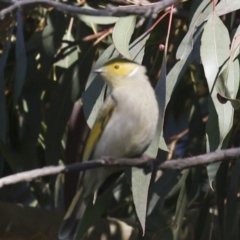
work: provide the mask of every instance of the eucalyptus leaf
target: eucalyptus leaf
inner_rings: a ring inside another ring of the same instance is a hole
[[[222,104],[218,101],[217,96],[217,90],[215,85],[218,75],[226,69],[227,65],[225,64],[228,60],[230,55],[230,39],[229,34],[227,29],[221,20],[214,11],[209,17],[207,22],[205,26],[201,41],[202,43],[200,51],[205,74],[211,95],[209,101],[209,118],[207,123],[206,132],[208,136],[207,139],[208,151],[214,151],[220,149],[225,146],[222,145],[224,140],[231,128],[233,120],[233,110],[230,103]],[[218,169],[220,163],[216,163],[207,167],[209,178],[210,185],[212,188],[212,182],[214,179]]]
[[[125,17],[121,17],[116,23],[114,27],[112,36],[115,47],[121,55],[122,55],[126,58],[130,59],[129,46],[130,41],[135,28],[136,22],[136,16],[127,16]]]
[[[68,47],[68,44],[64,43],[63,43],[60,49],[65,49],[63,58],[56,62],[55,65],[56,66],[64,68],[66,68],[66,69],[74,63],[78,58],[78,50],[76,46]],[[74,42],[74,40],[73,36],[69,33],[68,33],[63,36],[63,40],[66,40],[70,42]]]
[[[22,13],[19,11],[18,10],[16,14],[17,18],[17,33],[15,53],[16,55],[16,73],[14,89],[14,103],[17,104],[17,102],[21,93],[25,81],[27,65],[27,61],[25,47],[25,42],[23,32],[23,26]]]
[[[240,9],[240,1],[236,0],[228,0],[226,1],[220,1],[218,5],[216,7],[216,12],[218,16],[224,15],[234,11],[238,11],[236,10]]]
[[[187,195],[186,182],[185,182],[187,177],[189,173],[189,170],[188,170],[184,172],[183,175],[180,180],[181,184],[181,189],[178,197],[176,209],[173,225],[173,238],[174,240],[178,240],[180,235],[181,225],[182,227],[184,213],[187,205]]]
[[[117,17],[100,16],[93,16],[81,14],[78,14],[77,16],[79,19],[87,24],[91,24],[106,25],[112,24],[117,22],[119,18]],[[91,7],[86,4],[81,8],[86,9],[95,10],[95,9]]]
[[[6,63],[8,57],[11,44],[11,39],[10,41],[13,31],[13,27],[12,27],[9,32],[9,36],[7,41],[5,43],[4,47],[3,52],[0,58],[0,123],[1,121],[0,128],[0,140],[4,142],[4,144],[6,140],[7,124],[7,116],[6,109],[5,90],[5,84],[4,71]]]
[[[132,180],[131,178],[132,184],[132,191],[133,199],[137,215],[141,225],[143,233],[141,234],[144,235],[145,233],[146,215],[147,211],[148,193],[149,186],[151,178],[151,173],[145,174],[143,169],[135,168],[133,167],[132,170]]]
[[[219,17],[218,17],[214,11],[210,16],[204,28],[203,34],[201,40],[201,48],[200,48],[202,62],[210,93],[212,91],[218,73],[219,73],[220,69],[227,60],[229,56],[230,37],[227,29]]]

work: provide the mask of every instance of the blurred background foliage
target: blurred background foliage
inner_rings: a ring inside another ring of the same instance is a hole
[[[238,92],[239,88],[240,5],[239,0],[225,0],[217,1],[203,0],[191,0],[177,4],[171,17],[169,8],[160,12],[156,19],[143,19],[137,16],[119,17],[98,17],[66,14],[45,4],[35,4],[27,5],[0,20],[0,174],[2,177],[19,172],[50,165],[69,164],[80,161],[85,140],[107,91],[103,81],[90,71],[95,67],[100,66],[110,58],[122,55],[145,65],[153,87],[155,88],[161,111],[160,123],[153,146],[148,152],[151,156],[169,160],[202,154],[240,145]],[[112,189],[99,199],[93,209],[89,208],[88,218],[85,220],[88,231],[83,239],[157,239],[168,240],[239,239],[239,200],[240,162],[228,160],[220,164],[196,167],[183,171],[159,171],[147,176],[138,170],[128,171],[115,183]],[[6,186],[0,189],[0,239],[57,239],[57,231],[62,218],[76,191],[78,173],[70,173],[65,175],[46,177],[29,182]],[[119,5],[133,5],[141,1],[83,1],[67,0],[66,4],[98,9],[104,8],[108,3]],[[11,1],[2,1],[0,5],[1,10],[9,6]],[[156,1],[142,1],[144,5]]]

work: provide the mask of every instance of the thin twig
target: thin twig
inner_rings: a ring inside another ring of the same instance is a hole
[[[111,5],[107,5],[105,9],[95,9],[97,10],[88,9],[77,6],[66,4],[52,0],[23,0],[19,1],[13,0],[4,1],[11,4],[11,5],[7,7],[0,11],[0,18],[3,19],[6,15],[11,13],[15,10],[20,8],[26,5],[35,4],[46,4],[50,6],[55,8],[56,10],[71,14],[81,14],[95,16],[122,16],[134,14],[141,16],[147,17],[151,17],[155,18],[160,10],[164,9],[180,1],[181,0],[161,0],[160,2],[152,4],[141,6],[133,5],[116,7]]]
[[[146,171],[151,171],[151,169],[168,170],[181,170],[200,165],[203,165],[221,161],[228,159],[236,159],[240,157],[240,148],[235,148],[229,149],[197,156],[187,158],[183,159],[179,159],[171,160],[163,162],[159,159],[151,159],[146,157],[140,158],[132,158],[112,159],[109,157],[105,157],[102,159],[95,160],[91,160],[86,162],[77,163],[64,166],[51,166],[24,172],[11,175],[0,179],[0,188],[6,185],[14,184],[19,182],[30,181],[36,178],[51,175],[73,171],[84,171],[92,168],[107,167],[133,167],[133,166],[146,169]]]

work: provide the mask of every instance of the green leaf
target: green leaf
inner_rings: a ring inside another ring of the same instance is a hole
[[[16,72],[14,90],[14,104],[17,104],[17,102],[21,93],[25,81],[27,65],[27,61],[25,47],[25,43],[23,33],[23,28],[22,13],[21,11],[17,11],[16,16],[17,14],[17,31],[16,36],[17,34],[16,43],[15,53],[16,55]]]
[[[165,54],[164,54],[161,67],[161,73],[156,86],[155,91],[159,107],[159,119],[157,128],[154,139],[152,143],[153,144],[157,144],[157,149],[155,149],[155,153],[154,155],[156,156],[158,148],[158,146],[159,146],[161,150],[168,151],[165,141],[163,137],[163,128],[165,112],[166,107],[167,103],[166,98],[166,77],[167,69],[166,62],[166,58]],[[169,90],[172,91],[173,89]],[[160,142],[160,147],[159,145]]]
[[[237,91],[239,87],[239,62],[237,58],[236,58],[233,63],[232,59],[228,59],[230,60],[226,63],[226,66],[222,72],[219,76],[217,80],[216,86],[217,90],[221,95],[227,99],[233,99],[236,97]]]
[[[201,48],[200,48],[202,62],[210,93],[213,89],[214,83],[220,68],[229,57],[229,51],[230,41],[229,34],[227,29],[219,17],[218,17],[214,11],[209,17],[208,21],[204,27],[204,29],[201,41]]]
[[[236,11],[239,9],[240,9],[240,1],[236,0],[227,0],[225,1],[220,1],[218,5],[216,7],[216,12],[218,16],[224,15],[231,12]]]
[[[217,97],[217,89],[214,85],[218,75],[222,71],[226,68],[226,63],[229,57],[230,53],[230,39],[229,34],[227,29],[215,12],[213,12],[210,16],[205,26],[201,41],[202,43],[200,51],[205,74],[212,99],[209,99],[209,117],[206,128],[207,138],[207,147],[208,151],[214,151],[223,147],[222,145],[224,140],[231,128],[233,120],[233,110],[230,103],[222,104],[219,101]],[[207,167],[208,174],[211,188],[212,186],[212,182],[214,179],[220,164],[216,163]]]
[[[228,102],[225,104],[221,104],[217,99],[217,92],[215,87],[213,90],[213,99],[209,98],[209,118],[206,126],[207,142],[207,152],[214,151],[215,151],[222,148],[226,148],[227,146],[227,141],[225,141],[226,138],[232,126],[233,120],[233,109],[230,102]],[[220,165],[220,163],[215,163],[208,166],[207,165],[207,169],[210,185],[212,188],[212,182],[214,179],[218,169]]]
[[[217,83],[217,90],[221,97],[231,102],[232,106],[236,111],[240,108],[240,100],[236,99],[237,94],[239,87],[240,70],[239,65],[239,60],[238,56],[240,51],[240,26],[239,26],[233,38],[231,46],[230,57],[227,63],[225,64],[226,66],[218,78]]]
[[[58,174],[56,178],[54,190],[54,205],[55,209],[57,209],[61,212],[65,209],[64,202],[64,174]]]
[[[202,30],[202,28],[198,29],[200,25],[204,22],[206,18],[212,10],[212,6],[210,5],[208,0],[207,0],[200,1],[195,1],[190,13],[191,14],[193,15],[191,19],[191,23],[190,24],[189,29],[186,34],[179,46],[176,53],[176,59],[178,59],[181,61],[188,58],[189,54],[192,52],[193,48],[194,48],[193,43],[195,43],[199,36],[198,37],[194,36],[197,32],[198,36],[199,34]]]
[[[151,178],[152,173],[145,174],[143,169],[135,168],[133,167],[132,170],[132,180],[131,178],[132,184],[132,189],[133,199],[137,215],[141,225],[143,232],[142,236],[143,235],[145,234],[145,230],[146,216],[147,211],[148,191]]]
[[[180,235],[180,232],[183,221],[184,214],[187,204],[187,198],[186,183],[186,179],[189,173],[189,170],[188,170],[184,172],[183,175],[180,180],[181,184],[181,188],[177,202],[176,210],[173,225],[173,238],[174,240],[178,240]]]
[[[209,13],[212,8],[212,7],[208,0],[205,0],[200,3],[198,0],[199,5],[195,11],[191,22],[189,31],[186,34],[179,46],[177,52],[176,57],[178,61],[167,75],[166,86],[166,103],[164,104],[168,104],[174,89],[179,80],[181,79],[187,68],[189,63],[193,57],[193,51],[200,38],[203,30],[202,24],[205,20],[205,19],[209,14]]]
[[[4,144],[6,140],[7,122],[6,104],[5,95],[5,84],[4,71],[10,48],[11,44],[11,38],[13,30],[13,28],[10,29],[8,39],[6,42],[4,46],[3,52],[0,58],[0,123],[1,121],[0,128],[0,140],[4,142]]]
[[[132,174],[131,174],[133,200],[138,218],[142,227],[143,231],[143,236],[145,233],[145,227],[147,210],[148,196],[149,185],[151,180],[152,173],[150,173],[146,174],[142,169],[132,168]],[[141,64],[146,42],[149,37],[149,34],[145,35],[144,34],[132,44],[133,46],[130,51],[132,56],[132,53],[136,54],[136,50],[138,49],[137,55],[135,55],[135,59],[134,60]],[[157,129],[154,139],[148,148],[145,153],[149,156],[154,158],[157,154],[159,146],[159,137],[160,133]],[[159,122],[160,124],[158,129],[162,129],[162,125],[161,124],[163,122]]]
[[[135,28],[136,22],[136,16],[127,16],[125,17],[121,17],[116,23],[114,27],[112,36],[115,47],[121,55],[122,55],[126,58],[130,59],[129,46],[130,41]]]
[[[77,16],[79,19],[87,24],[91,24],[106,25],[112,24],[118,21],[119,17],[115,17],[99,16],[93,16],[81,14],[78,14]],[[89,9],[94,10],[96,9],[92,8],[85,4],[86,5],[81,8],[85,9]]]
[[[165,171],[167,172],[162,172],[162,174],[155,183],[151,186],[150,190],[150,194],[148,194],[152,197],[149,199],[149,203],[147,215],[150,215],[159,201],[162,203],[164,202],[165,198],[167,195],[179,181],[179,178],[180,172],[176,171]]]
[[[131,57],[131,59],[139,64],[142,64],[143,57],[145,52],[145,47],[146,43],[149,38],[150,34],[149,33],[147,34],[144,33],[139,37],[132,43],[131,44],[129,49]]]
[[[68,47],[68,44],[64,43],[63,43],[60,49],[60,50],[66,48],[66,50],[64,52],[64,57],[54,64],[56,66],[64,68],[67,68],[73,64],[78,58],[78,50],[76,46]],[[63,40],[66,40],[70,42],[74,42],[74,39],[71,33],[67,33],[63,36]]]

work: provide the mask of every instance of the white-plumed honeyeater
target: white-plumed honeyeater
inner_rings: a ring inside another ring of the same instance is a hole
[[[111,90],[98,114],[97,118],[88,137],[84,152],[83,160],[94,159],[98,159],[104,156],[109,156],[113,158],[124,158],[138,157],[147,149],[153,138],[156,128],[158,120],[158,106],[153,88],[151,86],[147,76],[145,67],[129,60],[117,58],[109,61],[100,68],[94,71],[101,75]],[[81,222],[84,212],[89,201],[94,201],[97,192],[106,179],[113,173],[112,167],[87,170],[83,178],[82,185],[75,196],[71,205],[64,219],[59,232],[59,240],[74,240],[76,236],[76,230]]]

